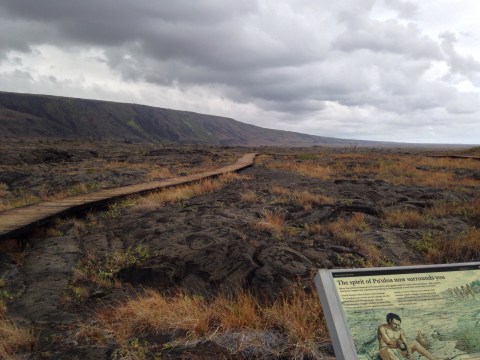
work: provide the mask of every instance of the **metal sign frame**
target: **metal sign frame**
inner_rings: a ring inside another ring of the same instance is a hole
[[[334,349],[337,360],[359,360],[358,356],[347,320],[346,314],[342,305],[335,281],[335,279],[344,277],[367,276],[398,275],[422,274],[457,271],[476,270],[480,270],[480,262],[473,262],[471,263],[461,263],[437,265],[412,266],[394,267],[371,268],[353,269],[334,269],[330,270],[324,269],[319,270],[315,278],[315,282],[320,299],[327,325]]]

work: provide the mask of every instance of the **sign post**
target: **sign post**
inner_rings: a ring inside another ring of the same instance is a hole
[[[355,360],[416,359],[420,355],[427,359],[452,359],[461,360],[480,359],[480,263],[465,263],[459,264],[358,269],[319,270],[315,280],[337,360]]]

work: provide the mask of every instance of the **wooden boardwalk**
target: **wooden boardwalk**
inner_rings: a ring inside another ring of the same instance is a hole
[[[218,176],[226,173],[238,171],[252,165],[256,155],[255,153],[250,153],[243,156],[233,164],[212,171],[186,176],[115,188],[107,189],[92,193],[80,195],[54,201],[49,201],[19,208],[10,209],[0,213],[0,240],[17,237],[31,230],[40,225],[45,225],[54,218],[61,215],[71,214],[88,209],[104,206],[121,198],[136,194],[144,194],[162,188],[191,183],[205,178]]]

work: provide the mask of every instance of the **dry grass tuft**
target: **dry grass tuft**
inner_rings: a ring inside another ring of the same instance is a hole
[[[10,360],[17,359],[15,354],[23,350],[27,350],[34,345],[36,340],[31,329],[21,327],[9,320],[2,317],[0,317],[0,359]]]
[[[277,185],[273,185],[269,191],[269,192],[275,195],[282,196],[287,196],[291,194],[291,191],[288,189],[282,186]]]
[[[52,194],[46,194],[46,193],[41,196],[41,201],[55,200],[64,199],[68,197],[78,195],[85,194],[97,189],[96,184],[78,183],[70,187],[56,192]]]
[[[47,237],[60,237],[64,236],[64,233],[62,231],[55,227],[50,227],[46,229],[45,233]]]
[[[324,226],[323,225],[319,223],[311,224],[305,223],[304,226],[304,228],[308,235],[316,235],[325,232]]]
[[[426,209],[425,214],[426,216],[434,218],[443,218],[452,215],[461,215],[457,212],[459,211],[459,207],[463,207],[464,204],[462,204],[454,202],[445,202],[441,201],[443,202],[437,202],[433,204],[430,208]]]
[[[426,220],[424,216],[419,212],[415,210],[407,210],[403,211],[397,210],[387,212],[384,216],[384,223],[390,226],[405,228],[418,228],[424,224]]]
[[[251,190],[247,190],[244,194],[243,192],[240,197],[241,201],[249,203],[255,203],[259,202],[259,198],[256,192],[255,192]]]
[[[435,219],[445,218],[451,216],[459,217],[467,221],[472,221],[474,225],[480,223],[480,199],[475,199],[475,200],[463,202],[450,202],[440,201],[436,202],[430,207],[421,212],[414,210],[404,210],[406,211],[395,210],[386,212],[383,218],[383,223],[390,226],[405,228],[419,228]]]
[[[212,179],[208,178],[192,184],[179,186],[177,187],[164,189],[138,199],[134,207],[135,210],[154,210],[169,204],[179,203],[180,202],[185,201],[193,197],[212,193],[218,191],[228,184],[243,178],[241,175],[234,173],[228,173],[217,177],[219,178]]]
[[[336,154],[332,156],[333,162],[332,167],[336,177],[366,176],[387,181],[395,185],[405,184],[406,185],[421,185],[435,187],[466,186],[478,186],[480,181],[470,178],[462,177],[455,174],[455,169],[480,169],[480,162],[466,159],[433,158],[425,156],[411,156],[396,154],[368,153],[370,154]]]
[[[463,202],[450,202],[440,201],[436,202],[430,207],[421,212],[414,210],[395,210],[386,212],[383,218],[383,223],[389,226],[414,229],[419,228],[429,223],[434,219],[446,218],[450,216],[460,217],[464,220],[473,222],[474,225],[480,223],[480,199],[475,199],[475,200]]]
[[[27,193],[16,196],[18,197],[3,200],[0,204],[0,211],[3,211],[8,209],[21,207],[33,204],[38,202],[42,199],[41,198],[35,195],[31,194],[25,194]]]
[[[113,337],[121,346],[126,346],[131,339],[150,333],[171,332],[177,328],[186,332],[185,340],[213,336],[232,330],[237,331],[250,329],[280,331],[286,335],[293,357],[317,354],[318,343],[328,338],[327,332],[319,302],[315,293],[305,293],[301,288],[288,296],[263,305],[248,291],[237,290],[229,294],[220,295],[209,301],[202,297],[191,295],[181,292],[167,296],[151,290],[142,295],[123,304],[97,312],[94,324],[82,327],[79,333],[81,341],[91,340],[100,342],[107,337]]]
[[[372,244],[366,242],[360,237],[361,232],[368,230],[369,226],[365,220],[365,215],[362,213],[353,213],[352,217],[347,220],[341,218],[327,225],[322,227],[322,231],[324,231],[331,235],[340,245],[350,247],[365,256],[363,266],[369,267],[384,266],[389,266],[392,264],[383,257],[378,249]]]
[[[331,197],[319,194],[314,194],[308,191],[303,191],[301,192],[295,192],[293,195],[294,203],[301,206],[306,210],[311,210],[314,205],[320,205],[331,204],[335,202]]]
[[[320,303],[317,296],[313,294],[308,295],[298,288],[291,296],[277,301],[270,306],[263,310],[263,314],[268,318],[270,328],[278,328],[286,333],[292,350],[292,358],[304,358],[305,355],[320,355],[318,351],[318,342],[328,339],[327,331]]]
[[[334,203],[334,199],[328,196],[320,194],[315,194],[308,191],[292,191],[286,188],[281,186],[275,185],[268,191],[275,195],[280,196],[280,199],[276,199],[275,203],[292,203],[302,207],[306,210],[311,210],[314,205],[321,205],[330,204]]]
[[[418,161],[416,166],[426,166],[430,167],[434,169],[456,169],[460,168],[471,169],[480,169],[480,162],[472,159],[446,158],[421,157],[416,161]]]
[[[384,257],[376,246],[372,244],[363,244],[363,249],[364,253],[366,256],[366,258],[364,266],[367,267],[384,267],[391,266],[395,265],[395,264]]]
[[[437,202],[431,207],[424,212],[427,217],[440,218],[450,216],[459,216],[467,220],[470,220],[476,223],[480,223],[480,199],[475,199],[468,202]]]
[[[478,185],[480,181],[472,179],[459,177],[454,174],[452,170],[466,166],[471,169],[479,166],[470,161],[467,163],[463,160],[458,161],[450,159],[437,159],[424,157],[404,156],[385,156],[378,162],[377,177],[397,185],[403,184],[410,185],[422,185],[434,187],[447,187],[455,185],[472,186]],[[422,168],[429,169],[424,171]]]
[[[368,225],[365,220],[365,215],[362,213],[353,213],[352,217],[348,220],[340,218],[335,221],[330,223],[325,226],[325,230],[336,240],[342,245],[355,248],[355,249],[360,250],[364,248],[360,245],[360,241],[358,235],[362,231],[368,230]]]
[[[250,294],[248,291],[238,290],[231,293],[222,295],[215,298],[210,305],[214,311],[210,315],[210,328],[214,328],[216,327],[222,331],[225,331],[231,329],[260,329],[263,327],[262,322],[260,305],[255,297]]]
[[[264,154],[261,154],[255,157],[254,164],[257,166],[264,166],[268,163],[273,159],[273,156]]]
[[[92,184],[78,183],[68,188],[60,190],[51,194],[46,191],[42,191],[38,193],[34,194],[24,190],[9,191],[5,190],[2,192],[0,183],[0,196],[5,197],[4,199],[0,199],[0,211],[21,207],[38,203],[42,201],[55,200],[63,199],[73,195],[84,194],[96,189],[97,189],[96,184]],[[6,195],[13,195],[14,196],[8,196]]]
[[[74,185],[68,190],[68,194],[69,196],[79,194],[84,194],[89,192],[91,187],[84,183],[79,183]]]
[[[478,182],[472,179],[465,179],[459,178],[455,175],[451,173],[439,171],[430,171],[426,172],[417,170],[414,177],[412,184],[419,184],[434,187],[447,187],[453,185],[478,185]]]
[[[108,333],[103,329],[93,322],[88,324],[80,324],[78,330],[75,335],[76,341],[86,344],[94,344],[105,345],[108,341],[109,338],[112,338],[112,335]]]
[[[97,314],[98,321],[102,324],[104,329],[113,334],[120,344],[124,345],[132,337],[151,332],[157,332],[161,330],[181,329],[189,331],[189,335],[201,336],[205,334],[208,329],[209,317],[209,312],[205,302],[202,298],[181,293],[171,298],[166,297],[159,293],[149,289],[144,295],[116,307],[104,310]]]
[[[158,167],[151,169],[145,177],[145,180],[150,181],[174,177],[174,175],[168,167]]]
[[[8,189],[8,185],[6,183],[2,182],[0,182],[0,197],[6,196],[9,192]]]
[[[311,177],[321,179],[329,179],[333,171],[329,166],[322,165],[314,162],[315,161],[306,161],[302,162],[292,161],[274,161],[264,164],[269,169],[277,169],[290,171],[295,172],[303,176]]]
[[[431,238],[429,246],[425,247],[427,258],[431,263],[444,263],[461,262],[480,261],[480,229],[475,228],[471,228],[468,232],[452,239],[443,238],[435,240]]]
[[[260,231],[267,232],[273,235],[280,236],[284,229],[285,222],[285,218],[284,214],[279,213],[266,210],[262,215],[260,219],[254,222],[252,226],[255,230]]]
[[[24,250],[20,244],[16,239],[8,239],[0,241],[0,253],[4,253],[12,259],[16,265],[21,266],[23,265],[25,256],[26,254]],[[0,280],[0,288],[2,287],[1,282],[1,277]]]

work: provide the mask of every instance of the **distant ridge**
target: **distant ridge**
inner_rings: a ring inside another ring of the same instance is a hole
[[[141,105],[43,95],[23,94],[7,92],[0,92],[0,139],[60,139],[121,140],[125,141],[173,144],[199,144],[229,146],[293,146],[375,144],[382,144],[377,142],[338,139],[263,128],[222,117]]]

